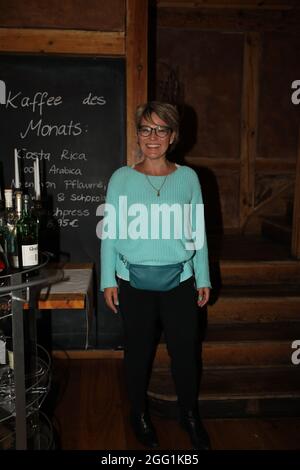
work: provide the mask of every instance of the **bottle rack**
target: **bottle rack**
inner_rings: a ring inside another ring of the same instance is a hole
[[[36,329],[37,297],[41,287],[49,285],[62,279],[62,274],[57,272],[53,275],[43,275],[42,269],[48,264],[49,258],[46,254],[40,254],[41,263],[33,268],[20,270],[15,270],[0,277],[0,298],[5,295],[7,306],[5,313],[0,319],[10,317],[11,321],[13,352],[13,369],[8,365],[1,367],[0,384],[0,449],[11,448],[19,450],[30,448],[38,449],[44,448],[46,441],[50,447],[52,440],[52,434],[50,422],[39,410],[48,393],[51,382],[51,360],[47,351],[41,346],[37,344]],[[23,305],[26,301],[29,305],[29,310],[24,310]],[[43,434],[42,430],[47,428],[46,432]]]

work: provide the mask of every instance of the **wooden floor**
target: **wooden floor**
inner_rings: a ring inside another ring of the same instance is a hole
[[[54,424],[58,435],[60,448],[66,450],[136,450],[144,448],[137,443],[130,428],[128,420],[128,413],[129,409],[124,386],[123,363],[121,359],[55,359],[53,367],[54,374],[52,391],[48,403],[48,415],[52,410]],[[218,450],[281,450],[300,449],[300,417],[276,419],[210,419],[204,421],[210,435],[213,449]],[[191,449],[188,438],[175,420],[153,416],[153,421],[156,427],[162,450]]]

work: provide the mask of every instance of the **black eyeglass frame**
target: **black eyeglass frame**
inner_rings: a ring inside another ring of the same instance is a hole
[[[152,136],[153,131],[154,131],[156,136],[160,138],[165,138],[172,132],[172,128],[171,128],[168,126],[157,126],[153,127],[149,126],[142,125],[144,126],[140,126],[137,130],[138,135],[139,135],[146,138]],[[161,136],[156,132],[161,131],[166,132],[165,135]],[[143,135],[143,130],[147,132],[147,135]]]

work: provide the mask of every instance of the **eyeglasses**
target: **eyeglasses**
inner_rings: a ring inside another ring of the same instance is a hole
[[[146,126],[140,126],[138,129],[138,134],[143,137],[147,137],[151,136],[153,131],[154,131],[157,137],[162,138],[166,138],[172,130],[170,127],[164,126],[158,126],[154,127]]]

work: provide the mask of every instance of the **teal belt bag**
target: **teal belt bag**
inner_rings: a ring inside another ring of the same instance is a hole
[[[180,275],[184,268],[184,262],[168,265],[157,266],[155,265],[147,265],[131,264],[120,254],[120,259],[122,260],[129,271],[129,281],[131,286],[137,289],[156,291],[168,291],[178,286],[180,282]]]

